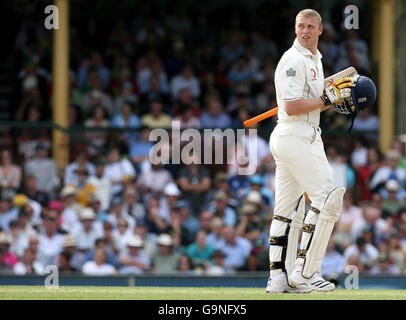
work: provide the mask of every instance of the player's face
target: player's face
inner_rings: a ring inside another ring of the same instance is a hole
[[[315,17],[311,17],[305,18],[307,17],[299,16],[296,22],[295,30],[299,43],[304,47],[312,50],[317,49],[318,39],[322,32],[322,27],[319,23],[318,19]]]

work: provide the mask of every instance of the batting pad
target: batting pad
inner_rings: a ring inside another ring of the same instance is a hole
[[[339,188],[333,189],[327,197],[322,208],[316,225],[311,244],[306,256],[302,273],[305,278],[309,278],[316,272],[320,272],[322,261],[326,251],[327,245],[333,229],[334,225],[339,219],[343,204],[343,197],[346,190],[343,186]]]

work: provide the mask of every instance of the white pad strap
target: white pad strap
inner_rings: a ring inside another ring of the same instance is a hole
[[[305,259],[302,275],[306,278],[310,278],[316,271],[320,272],[322,261],[326,251],[327,245],[333,229],[334,225],[339,219],[342,210],[343,202],[343,197],[346,190],[343,186],[332,190],[327,197],[320,211],[319,219],[318,219],[310,246]]]

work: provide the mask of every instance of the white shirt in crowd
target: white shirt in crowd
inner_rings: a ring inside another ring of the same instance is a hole
[[[129,160],[125,159],[121,159],[120,161],[113,163],[107,164],[105,167],[105,175],[111,182],[119,180],[122,182],[125,176],[135,176],[135,171],[133,166]],[[117,194],[123,190],[123,183],[111,183],[111,195]]]
[[[39,235],[38,255],[38,259],[40,263],[44,266],[53,265],[57,265],[57,258],[59,254],[63,248],[63,241],[64,239],[62,234],[56,233],[51,237],[49,237],[44,233]]]
[[[101,201],[101,209],[104,210],[108,210],[110,204],[111,190],[111,182],[109,178],[105,174],[101,177],[93,176],[88,179],[88,183],[94,186],[95,188],[95,198]]]
[[[112,265],[108,264],[97,265],[94,261],[89,261],[85,262],[82,268],[82,272],[87,275],[96,276],[103,276],[114,275],[116,271],[114,267]]]

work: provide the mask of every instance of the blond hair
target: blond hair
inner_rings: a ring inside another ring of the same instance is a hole
[[[312,9],[304,9],[297,14],[295,22],[296,23],[299,17],[309,18],[311,17],[315,17],[318,19],[320,27],[322,24],[322,19],[319,13],[316,11]]]

